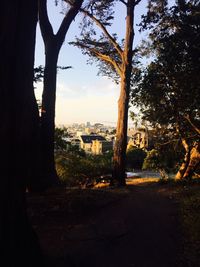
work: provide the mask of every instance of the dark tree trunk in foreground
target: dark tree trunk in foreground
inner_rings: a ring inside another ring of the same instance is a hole
[[[57,33],[54,35],[53,30],[48,17],[47,6],[47,0],[39,0],[39,19],[41,31],[45,46],[45,59],[44,82],[42,101],[41,128],[41,148],[42,176],[44,180],[48,183],[54,184],[58,183],[58,179],[55,167],[54,154],[54,143],[55,121],[56,88],[57,64],[59,52],[64,41],[67,32],[73,20],[77,14],[82,4],[83,0],[76,0],[67,12],[63,20]]]
[[[41,126],[41,154],[42,170],[41,174],[47,185],[52,185],[56,184],[58,179],[57,174],[55,169],[54,156],[54,145],[55,113],[56,91],[56,82],[57,66],[58,54],[55,40],[51,40],[50,43],[46,44],[46,55],[45,62],[44,79],[44,83],[42,99],[42,103]]]
[[[26,187],[30,184],[31,174],[35,166],[36,154],[35,147],[37,135],[38,116],[38,112],[33,89],[33,73],[35,38],[35,33],[37,18],[37,1],[33,0],[12,0],[2,2],[0,12],[0,59],[0,114],[1,118],[0,141],[1,152],[0,173],[1,180],[0,191],[0,265],[5,267],[24,266],[41,266],[41,257],[38,242],[35,234],[28,220],[26,209]]]

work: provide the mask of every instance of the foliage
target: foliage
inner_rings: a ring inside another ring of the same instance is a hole
[[[34,68],[34,76],[33,80],[35,83],[40,82],[43,80],[44,74],[44,67],[42,65],[38,65],[40,66]]]
[[[127,151],[127,166],[128,168],[141,169],[145,158],[146,156],[146,152],[142,149],[133,147],[132,145]]]
[[[67,148],[67,143],[66,138],[70,136],[69,135],[67,131],[67,128],[63,127],[64,128],[60,128],[56,127],[55,129],[54,138],[54,146],[55,150],[66,150]]]
[[[33,80],[35,83],[43,81],[44,75],[44,66],[40,65],[39,66],[34,68],[34,76]],[[57,66],[57,71],[60,70],[66,70],[72,68],[72,66]]]
[[[160,1],[159,4],[155,1],[149,1],[149,7],[147,15],[143,17],[141,24],[141,30],[148,30],[149,37],[146,43],[144,41],[140,51],[144,55],[151,55],[151,63],[143,69],[140,82],[137,88],[133,91],[132,98],[132,102],[140,107],[143,117],[155,127],[165,128],[167,132],[171,131],[171,136],[167,136],[173,142],[184,138],[185,142],[187,142],[191,149],[194,145],[196,141],[199,142],[200,114],[199,115],[200,97],[200,82],[199,78],[200,72],[200,30],[199,32],[200,8],[199,1],[177,1],[174,6],[168,7],[168,1]],[[178,145],[182,144],[178,141]]]
[[[148,151],[147,156],[144,160],[143,167],[144,170],[148,169],[153,170],[157,170],[161,167],[163,167],[162,164],[160,156],[157,150],[155,149],[150,150],[152,151]]]
[[[176,172],[179,167],[179,164],[180,158],[183,153],[183,151],[178,148],[172,143],[171,143],[164,145],[160,145],[154,146],[154,148],[147,152],[147,156],[144,160],[143,167],[141,168],[145,169],[149,169],[156,170],[162,169],[169,173],[172,172],[172,173]]]
[[[56,167],[58,175],[62,183],[69,186],[86,185],[91,185],[96,182],[97,178],[102,175],[111,173],[112,163],[112,154],[108,153],[104,155],[90,155],[82,154],[73,150],[56,154]]]
[[[176,5],[170,8],[164,7],[160,13],[156,13],[156,8],[151,13],[150,10],[144,21],[147,28],[152,28],[149,35],[149,39],[151,46],[151,52],[155,55],[154,59],[143,72],[143,78],[136,95],[136,102],[140,103],[145,118],[153,122],[164,124],[172,124],[179,123],[182,128],[187,124],[184,117],[187,114],[196,121],[200,117],[198,112],[200,95],[200,82],[198,78],[200,71],[200,66],[199,62],[200,56],[200,48],[199,13],[198,1],[181,1]],[[185,3],[183,6],[179,3]],[[149,41],[148,43],[148,51],[149,49]]]

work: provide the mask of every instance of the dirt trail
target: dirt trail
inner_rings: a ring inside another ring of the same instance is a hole
[[[177,218],[177,205],[165,188],[157,185],[152,185],[148,186],[133,186],[128,187],[128,195],[121,201],[117,201],[111,205],[106,206],[97,213],[88,216],[84,223],[76,225],[71,228],[64,228],[61,222],[60,230],[61,236],[57,228],[57,237],[52,242],[53,244],[49,246],[48,254],[57,255],[53,260],[53,256],[46,265],[51,266],[56,266],[60,267],[64,266],[73,267],[172,267],[179,266],[178,261],[178,254],[180,246],[180,236]],[[60,239],[62,244],[58,244]]]

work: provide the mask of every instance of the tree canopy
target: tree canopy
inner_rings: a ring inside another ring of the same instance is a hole
[[[155,1],[149,1],[149,10],[141,23],[141,30],[149,30],[148,39],[141,48],[142,55],[152,55],[152,62],[143,70],[141,80],[137,88],[133,93],[133,102],[140,106],[142,112],[145,119],[149,121],[154,125],[160,125],[172,130],[174,134],[182,139],[182,143],[187,144],[191,147],[199,141],[200,112],[199,114],[200,98],[200,82],[199,78],[200,72],[200,24],[199,26],[200,14],[199,12],[200,8],[199,1],[177,1],[175,5],[171,7],[168,6],[168,1],[161,1],[159,6]]]

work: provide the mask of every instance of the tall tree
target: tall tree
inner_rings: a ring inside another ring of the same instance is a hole
[[[121,0],[97,1],[92,0],[80,10],[85,15],[83,29],[81,34],[82,36],[72,43],[82,49],[83,53],[88,55],[92,60],[96,61],[100,69],[100,71],[103,75],[112,76],[115,80],[120,81],[120,96],[118,102],[118,116],[116,138],[114,150],[113,163],[114,164],[113,177],[118,183],[118,185],[123,186],[125,185],[125,167],[126,157],[127,135],[128,110],[130,89],[131,83],[131,76],[133,68],[132,63],[133,59],[134,21],[134,13],[136,5],[142,0],[131,0],[123,1]],[[120,44],[117,40],[117,35],[109,33],[109,28],[112,23],[114,11],[114,5],[118,2],[124,6],[126,10],[126,17],[125,36]],[[99,38],[94,26],[96,26],[101,32]]]
[[[41,137],[42,175],[48,182],[55,183],[57,182],[57,176],[55,168],[54,155],[54,140],[55,118],[56,85],[57,63],[60,50],[65,38],[67,32],[71,24],[78,12],[82,4],[83,0],[62,0],[70,5],[70,7],[66,13],[58,30],[56,34],[54,34],[53,29],[48,17],[47,6],[47,0],[39,0],[39,19],[40,27],[45,47],[45,59],[44,80],[44,84],[42,98],[41,126]]]
[[[1,151],[0,174],[1,179],[0,192],[0,248],[1,254],[0,265],[5,266],[41,266],[39,246],[35,235],[28,220],[26,212],[26,188],[30,183],[31,174],[34,168],[35,154],[35,145],[37,133],[37,127],[39,118],[33,88],[33,73],[36,25],[37,21],[37,1],[33,0],[28,1],[22,0],[12,0],[1,2],[0,19],[0,55],[1,59],[0,66],[0,113],[1,119],[0,142]]]
[[[159,6],[156,1],[149,1],[149,10],[147,16],[143,17],[142,28],[150,31],[147,45],[143,51],[148,54],[153,53],[153,60],[144,71],[142,80],[137,90],[133,92],[134,103],[139,103],[146,119],[155,124],[164,125],[174,133],[175,139],[180,138],[181,143],[185,150],[185,156],[176,177],[179,178],[189,178],[200,163],[200,146],[199,142],[200,116],[199,112],[200,100],[200,84],[199,80],[200,70],[200,27],[199,23],[200,15],[200,1],[194,1],[178,0],[173,7],[168,7],[168,1],[161,1]]]

